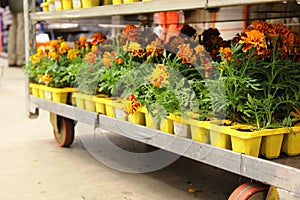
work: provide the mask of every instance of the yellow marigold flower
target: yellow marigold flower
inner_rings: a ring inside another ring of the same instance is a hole
[[[91,51],[96,54],[101,55],[104,53],[99,49],[97,45],[93,45],[91,48]]]
[[[43,57],[47,54],[46,53],[42,47],[38,47],[37,51],[37,55],[41,57]]]
[[[206,50],[204,46],[202,45],[198,45],[193,49],[195,50],[195,54],[198,55],[203,56],[207,56],[205,54]]]
[[[59,56],[56,52],[49,52],[48,55],[49,57],[55,60],[58,60]]]
[[[31,55],[29,59],[34,63],[39,63],[40,61],[40,56],[36,54],[32,54],[34,55]]]
[[[240,44],[244,44],[243,49],[242,47],[243,52],[245,52],[254,46],[256,48],[257,52],[259,55],[264,53],[264,49],[268,48],[267,47],[264,34],[257,30],[253,30],[246,32],[246,36],[241,36],[241,40],[239,42]]]
[[[166,66],[162,65],[163,64],[158,64],[156,67],[156,69],[154,69],[149,79],[153,86],[157,87],[161,87],[163,84],[168,85],[169,83],[166,79],[170,77],[169,73],[167,71]]]
[[[131,51],[138,50],[142,49],[140,44],[136,42],[129,42],[129,45],[127,42],[127,44],[123,46],[123,50],[126,51]]]
[[[140,102],[137,102],[136,100],[136,96],[133,94],[129,95],[123,102],[123,109],[124,111],[127,115],[135,113],[140,107],[141,106]]]
[[[80,54],[81,53],[73,49],[70,49],[68,52],[67,58],[71,60],[78,57]]]
[[[87,63],[94,64],[95,63],[97,58],[95,54],[91,52],[87,53],[89,54],[86,54],[84,59]]]
[[[59,54],[62,54],[67,53],[70,48],[67,42],[62,42],[60,45],[59,50]]]

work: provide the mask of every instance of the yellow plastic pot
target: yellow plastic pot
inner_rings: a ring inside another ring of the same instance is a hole
[[[84,98],[85,106],[85,110],[91,111],[92,112],[96,112],[96,105],[94,100],[94,96],[92,95],[85,95]]]
[[[81,0],[72,0],[72,5],[74,9],[77,9],[82,8],[82,4]]]
[[[260,151],[260,147],[262,139],[262,137],[256,137],[247,139],[241,138],[235,136],[231,136],[231,139],[232,149],[235,153],[236,152],[252,156],[257,157],[259,156]]]
[[[75,100],[76,107],[81,109],[85,110],[85,100],[83,94],[75,92],[74,92],[72,96]]]
[[[266,129],[255,131],[241,131],[246,129],[251,130],[252,128],[251,126],[243,125],[236,125],[229,127],[224,127],[222,132],[231,136],[232,143],[232,147],[233,151],[244,153],[248,155],[256,156],[261,155],[269,159],[278,158],[279,156],[283,141],[283,135],[288,133],[290,131],[286,128]],[[300,132],[300,128],[292,128]],[[257,149],[259,149],[259,154],[255,153]],[[249,149],[249,146],[253,147],[253,149]],[[242,149],[248,149],[247,151],[241,150]],[[238,139],[239,143],[235,143]],[[289,145],[284,146],[288,147]],[[256,141],[256,145],[255,142],[253,142]]]
[[[105,115],[106,113],[105,105],[103,101],[104,98],[107,98],[107,95],[99,94],[100,95],[96,95],[94,98],[96,108],[96,112],[101,114]]]
[[[148,111],[146,107],[143,107],[140,109],[143,114],[144,112],[145,124],[147,127],[159,130],[159,123],[156,123],[154,118],[153,117]]]
[[[99,6],[100,2],[99,0],[81,0],[82,2],[81,1],[82,5],[82,8],[88,8],[92,7]]]
[[[69,10],[73,8],[73,5],[72,0],[61,0],[62,4],[63,11],[64,10]]]
[[[40,98],[45,99],[45,88],[48,86],[43,85],[39,85],[39,96]]]
[[[41,5],[40,5],[42,8],[43,12],[49,12],[49,3],[41,3]]]
[[[163,118],[161,119],[160,128],[161,131],[167,133],[174,134],[173,120],[171,120],[168,116],[167,118]]]
[[[196,141],[204,143],[209,143],[209,129],[210,123],[207,121],[201,121],[191,118],[190,117],[187,121],[188,124],[190,124],[191,132],[191,138]]]
[[[146,125],[145,120],[145,114],[139,110],[138,110],[132,114],[129,114],[128,117],[128,121],[133,123],[136,124],[145,126]]]
[[[125,4],[128,4],[136,2],[139,2],[141,0],[123,0],[124,5]]]
[[[60,11],[63,10],[62,4],[61,0],[55,0],[54,5],[55,3],[55,9],[56,11]]]
[[[264,156],[265,158],[270,159],[278,158],[280,154],[283,141],[284,135],[285,134],[274,134],[276,135],[271,135],[262,137],[262,143],[260,151],[260,155]]]
[[[127,121],[127,117],[126,113],[122,110],[122,100],[118,98],[104,98],[101,100],[105,105],[105,107],[106,115],[110,117],[120,119],[118,120],[123,120]]]
[[[30,93],[34,96],[39,97],[39,84],[34,83],[30,83],[30,85],[29,83]]]
[[[56,102],[63,103],[67,103],[68,95],[68,94],[73,92],[77,89],[73,88],[59,88],[49,87],[45,86],[44,88],[43,86],[44,92],[44,98],[48,100],[50,100]]]
[[[174,135],[186,138],[191,138],[191,131],[190,126],[185,119],[184,119],[180,116],[175,115],[171,113],[169,117],[172,121],[173,119],[173,127]]]
[[[123,0],[112,0],[112,4],[114,5],[118,5],[123,4]]]
[[[293,129],[295,133],[288,133],[284,135],[284,137],[281,151],[287,155],[289,156],[293,156],[300,155],[300,126],[294,126]]]

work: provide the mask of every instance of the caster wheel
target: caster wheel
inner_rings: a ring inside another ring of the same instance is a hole
[[[241,185],[237,188],[234,191],[230,196],[228,200],[265,200],[267,196],[268,190],[269,187],[265,185],[258,183],[253,183],[249,182]]]
[[[65,117],[57,116],[57,121],[56,119],[57,124],[57,128],[54,128],[54,134],[55,140],[58,146],[63,147],[68,147],[73,143],[74,139],[74,121]]]

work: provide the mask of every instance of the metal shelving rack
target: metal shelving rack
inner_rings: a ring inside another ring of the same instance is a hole
[[[267,160],[233,152],[229,150],[219,148],[206,144],[193,141],[189,139],[179,137],[156,130],[112,118],[99,114],[79,109],[73,106],[54,102],[46,100],[29,95],[28,88],[26,86],[27,94],[27,108],[29,117],[37,117],[39,108],[70,119],[88,124],[96,128],[99,128],[119,134],[137,141],[170,151],[198,161],[207,164],[271,185],[276,187],[279,195],[280,199],[300,199],[300,165],[296,166],[290,166],[286,164],[280,164],[281,159]],[[180,0],[171,0],[173,1],[164,0],[148,2],[141,2],[125,5],[100,6],[91,8],[73,10],[46,12],[32,12],[34,6],[30,0],[24,0],[25,7],[26,39],[27,47],[29,47],[29,40],[34,38],[35,31],[34,24],[38,22],[46,21],[65,20],[72,21],[72,19],[93,18],[97,18],[106,16],[125,15],[133,15],[145,13],[175,10],[200,9],[226,6],[230,6],[282,2],[282,0],[246,0],[242,2],[239,0],[191,0],[183,2]],[[116,123],[122,127],[131,131],[125,132],[120,132],[119,128],[115,126]],[[288,159],[299,160],[299,156]],[[26,53],[29,58],[29,48]],[[152,135],[148,138],[146,135]]]

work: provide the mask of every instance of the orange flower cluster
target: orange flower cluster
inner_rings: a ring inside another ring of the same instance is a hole
[[[38,75],[39,81],[42,83],[46,84],[46,85],[52,81],[53,77],[54,76],[50,74],[47,74],[43,75]]]
[[[123,105],[123,110],[127,115],[135,113],[140,107],[141,106],[140,102],[137,102],[136,100],[136,96],[133,94],[132,94],[127,97],[126,98],[123,103],[124,107]]]
[[[183,64],[188,63],[192,63],[194,59],[193,56],[193,49],[189,47],[191,46],[188,44],[182,44],[178,46],[179,50],[177,53],[177,56],[182,59],[182,62]]]
[[[110,67],[112,60],[113,62],[114,52],[110,53],[111,52],[104,52],[103,58],[102,58],[101,62],[102,62],[104,66],[109,67]]]
[[[156,87],[161,87],[163,84],[168,85],[169,83],[166,79],[170,77],[170,75],[167,71],[166,66],[165,66],[161,64],[157,64],[156,67],[155,71],[154,69],[149,79],[153,86],[154,85]]]
[[[74,49],[71,49],[68,51],[67,58],[71,60],[80,56],[80,52]]]
[[[127,39],[133,42],[138,42],[141,36],[141,31],[134,25],[129,24],[128,26],[127,24],[125,28],[124,28],[122,33],[121,36],[122,39]]]
[[[252,30],[245,32],[245,36],[241,36],[241,40],[239,42],[240,44],[244,44],[244,45],[242,49],[244,53],[253,47],[255,47],[258,55],[260,55],[264,54],[266,49],[267,49],[267,46],[264,34],[261,32],[257,30]]]
[[[232,57],[233,53],[229,47],[224,47],[226,48],[221,47],[219,51],[220,55],[221,53],[221,58],[223,58],[227,60],[227,61],[231,61],[232,59]]]
[[[105,34],[97,32],[98,33],[96,33],[92,35],[92,42],[90,42],[94,45],[96,45],[103,42],[107,39],[105,35]]]
[[[84,59],[87,63],[94,64],[95,63],[97,58],[95,54],[91,52],[89,52],[89,53],[85,55]]]
[[[272,45],[268,45],[268,48],[272,48],[275,46],[274,41],[274,37],[278,37],[276,48],[283,51],[281,55],[283,58],[287,58],[288,56],[292,56],[296,54],[298,50],[297,49],[297,37],[295,33],[293,32],[287,27],[282,24],[274,24],[268,23],[264,21],[257,20],[257,21],[252,22],[252,26],[249,27],[248,30],[257,30],[264,34],[266,38],[266,40]]]
[[[147,57],[152,55],[157,56],[161,55],[161,53],[162,55],[164,51],[164,47],[163,44],[161,40],[154,40],[156,41],[152,41],[149,45],[147,45],[146,49],[146,53]]]

